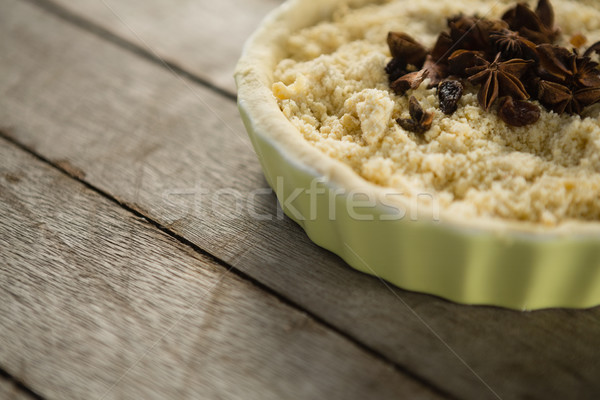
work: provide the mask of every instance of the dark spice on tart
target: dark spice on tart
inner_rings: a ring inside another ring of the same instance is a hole
[[[478,100],[482,108],[489,110],[492,105],[499,96],[510,96],[519,100],[525,100],[530,98],[530,97],[520,79],[533,61],[520,59],[512,59],[504,62],[500,61],[500,53],[498,53],[493,61],[482,60],[481,64],[465,69],[468,76],[468,81],[472,83],[481,85],[478,95]]]
[[[429,79],[429,87],[437,87],[441,112],[449,116],[456,111],[466,82],[478,87],[478,102],[484,110],[489,111],[498,103],[498,115],[507,124],[518,127],[533,124],[539,119],[540,109],[533,101],[537,101],[548,110],[558,113],[581,114],[585,108],[600,101],[600,65],[592,60],[592,56],[600,53],[600,42],[590,45],[581,56],[578,51],[588,40],[582,35],[574,35],[569,42],[574,48],[570,49],[554,44],[561,34],[559,28],[555,26],[553,8],[549,0],[539,0],[535,10],[530,9],[528,5],[520,3],[505,12],[501,19],[491,19],[461,15],[449,18],[447,22],[448,29],[440,33],[434,47],[428,50],[414,38],[402,32],[390,32],[387,41],[393,58],[386,67],[392,90],[398,95],[404,95],[409,91],[418,87],[425,79]],[[419,133],[430,128],[432,118],[425,118],[417,112],[418,101],[411,99],[411,120],[397,120],[406,129]]]
[[[597,42],[593,44],[585,51],[586,52],[582,55],[585,57],[590,57],[595,53],[600,54],[600,42]]]
[[[422,106],[414,96],[411,96],[409,100],[409,112],[410,118],[406,119],[397,119],[397,121],[403,129],[419,134],[423,134],[425,132],[430,128],[433,121],[434,115],[423,110]]]
[[[519,3],[514,7],[509,10],[503,15],[502,20],[508,23],[511,30],[518,32],[522,36],[537,44],[552,43],[560,36],[560,30],[554,26],[554,12],[550,0],[539,0],[538,4],[535,11],[531,10],[525,3]]]
[[[458,106],[458,102],[462,96],[464,90],[464,86],[460,81],[456,80],[449,80],[443,82],[439,84],[438,89],[438,96],[440,108],[443,113],[447,115],[451,115],[457,110]]]
[[[425,69],[421,69],[421,70],[409,73],[398,78],[390,84],[390,88],[398,95],[404,95],[408,90],[412,89],[416,89],[424,81],[427,76],[429,72]]]
[[[511,97],[506,97],[501,100],[498,112],[499,117],[506,123],[512,126],[516,126],[518,127],[532,124],[538,121],[540,117],[540,108],[533,103],[520,100],[515,100]]]
[[[494,46],[496,51],[501,54],[503,60],[508,60],[514,58],[518,58],[536,60],[536,44],[523,37],[516,32],[506,29],[502,29],[504,30],[492,32],[490,37]]]

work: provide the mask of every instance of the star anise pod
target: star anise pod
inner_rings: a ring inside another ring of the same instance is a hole
[[[468,76],[466,72],[469,68],[482,65],[485,65],[486,62],[484,53],[480,51],[476,51],[466,50],[455,50],[448,59],[449,73],[462,77],[466,77]]]
[[[391,89],[398,95],[404,95],[408,90],[417,88],[427,77],[430,83],[429,87],[437,87],[441,110],[448,115],[454,112],[462,95],[464,79],[480,87],[477,96],[482,109],[489,110],[498,98],[504,97],[498,109],[499,117],[511,126],[526,126],[538,120],[541,110],[536,104],[524,101],[531,98],[530,94],[544,106],[558,113],[581,113],[585,107],[600,102],[600,65],[597,61],[595,53],[600,54],[600,42],[592,44],[581,57],[578,50],[552,45],[561,32],[554,25],[554,12],[549,0],[539,0],[535,12],[525,3],[519,3],[505,13],[501,21],[461,15],[448,19],[448,30],[440,33],[433,48],[429,51],[409,35],[399,32],[390,32],[387,39],[390,50],[393,57],[386,67]],[[413,132],[424,133],[431,125],[433,114],[425,113],[416,99],[411,96],[409,109],[411,118],[397,120],[402,127]],[[576,48],[581,48],[587,40],[582,34],[571,37],[571,44]]]
[[[455,44],[452,38],[448,32],[443,32],[439,34],[439,35],[430,53],[433,60],[438,63],[445,63],[453,51],[455,46]]]
[[[423,69],[428,70],[428,77],[430,80],[430,87],[437,87],[441,81],[447,77],[449,73],[448,66],[448,58],[451,54],[454,43],[448,32],[441,32],[439,35],[430,53],[427,57],[424,64]]]
[[[600,54],[600,41],[593,44],[587,49],[583,55],[585,57],[591,57],[593,54],[594,53]]]
[[[577,90],[575,93],[575,97],[577,101],[582,107],[586,107],[593,104],[600,103],[600,85],[595,87],[591,87]]]
[[[554,13],[553,8],[549,0],[539,0],[535,12],[529,8],[527,4],[521,3],[510,9],[503,15],[502,19],[507,22],[511,30],[517,31],[522,36],[537,44],[548,43],[553,43],[561,32],[554,26]]]
[[[494,31],[498,31],[509,27],[506,22],[499,20],[489,20],[485,18],[471,17],[461,15],[448,19],[448,26],[450,29],[450,36],[453,41],[453,48],[458,49],[475,50],[487,52],[491,50],[490,34]]]
[[[423,46],[410,36],[401,32],[389,32],[387,39],[388,46],[393,57],[387,65],[385,69],[390,83],[390,86],[396,94],[403,95],[408,89],[414,89],[419,86],[428,74],[428,70],[422,70],[408,73],[408,65],[412,65],[418,68],[422,67],[428,54],[427,50]]]
[[[581,113],[583,107],[577,100],[572,91],[566,86],[553,82],[541,80],[538,85],[538,99],[545,107],[559,114],[566,112],[570,114],[577,113]]]
[[[541,80],[538,85],[538,100],[547,108],[559,114],[566,112],[570,114],[581,114],[584,108],[590,105],[600,102],[600,86],[580,89],[572,89],[566,86],[553,82]]]
[[[482,65],[475,66],[467,69],[468,79],[471,83],[482,85],[478,93],[478,100],[482,108],[488,111],[496,99],[501,96],[510,96],[518,100],[526,100],[530,98],[523,84],[520,80],[521,77],[533,62],[532,60],[515,59],[504,61],[500,61],[500,54],[499,52],[492,63],[482,59]]]
[[[531,102],[519,100],[515,100],[511,97],[506,97],[501,100],[498,112],[499,117],[506,123],[509,125],[519,127],[530,125],[538,121],[542,112],[539,107]]]
[[[407,74],[406,65],[404,61],[398,58],[392,58],[385,68],[385,72],[388,74],[388,79],[390,83]]]
[[[392,57],[399,60],[406,66],[408,64],[413,65],[419,68],[422,66],[428,53],[427,49],[409,35],[401,32],[389,32],[388,34],[387,41]]]
[[[563,47],[546,44],[538,45],[537,47],[539,58],[538,75],[543,79],[559,83],[566,83],[571,77],[573,73],[570,71],[569,66],[572,62],[572,58],[575,57],[573,53]]]
[[[536,45],[532,42],[518,34],[517,32],[506,29],[490,33],[490,38],[496,51],[502,53],[502,58],[506,60],[513,58],[517,58],[537,60]]]
[[[412,95],[409,100],[409,111],[410,119],[404,119],[398,118],[397,123],[404,129],[418,134],[422,134],[428,130],[429,130],[432,124],[434,116],[432,113],[425,112],[420,104],[417,99]]]
[[[448,66],[444,63],[434,61],[432,56],[428,55],[421,71],[426,71],[427,74],[426,77],[429,78],[429,88],[436,87],[438,86],[440,82],[448,76]]]
[[[428,76],[428,71],[425,69],[421,69],[421,70],[409,73],[397,79],[390,84],[390,88],[398,95],[404,95],[408,90],[412,89],[416,89],[424,80]]]
[[[539,58],[538,74],[542,79],[562,84],[568,87],[579,88],[587,88],[600,86],[600,70],[598,70],[598,63],[592,61],[590,57],[584,56],[579,56],[576,51],[571,52],[562,47],[545,44],[537,46]]]
[[[598,68],[599,64],[593,61],[588,57],[576,57],[572,60],[571,69],[573,73],[572,78],[575,85],[580,88],[600,87],[600,71]]]
[[[537,98],[547,108],[559,114],[566,112],[570,114],[580,114],[585,107],[600,102],[600,71],[597,63],[587,56],[579,56],[576,50],[570,51],[562,47],[544,44],[537,47],[540,58],[538,67]]]
[[[403,95],[407,90],[417,88],[427,76],[430,80],[429,87],[436,87],[447,75],[447,66],[443,63],[434,60],[431,54],[419,43],[407,34],[400,32],[390,32],[387,39],[389,48],[393,58],[387,65],[385,69],[390,82],[390,86],[396,94]],[[408,65],[410,64],[422,69],[408,73]]]

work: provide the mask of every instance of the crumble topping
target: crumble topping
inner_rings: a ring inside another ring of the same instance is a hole
[[[420,0],[395,0],[356,9],[340,8],[331,20],[303,30],[288,39],[289,56],[277,66],[272,90],[284,114],[307,140],[326,154],[347,164],[365,179],[382,186],[392,187],[409,196],[432,192],[442,208],[466,216],[489,216],[540,223],[552,226],[567,220],[600,220],[600,108],[598,104],[586,108],[582,115],[559,114],[542,108],[538,121],[523,127],[508,126],[496,112],[487,112],[479,106],[476,87],[466,83],[456,111],[450,117],[441,111],[436,88],[428,89],[428,78],[405,96],[398,96],[390,88],[385,68],[392,58],[385,39],[390,31],[403,31],[430,48],[435,44],[438,33],[446,28],[448,18],[465,11],[492,18],[500,18],[515,2],[502,0],[491,9],[489,2],[482,0]],[[589,44],[600,40],[600,6],[593,1],[553,0],[557,24],[563,33],[557,44],[570,48],[585,40]],[[423,134],[404,129],[396,120],[410,120],[409,97],[414,97],[425,112],[433,116],[430,128]]]

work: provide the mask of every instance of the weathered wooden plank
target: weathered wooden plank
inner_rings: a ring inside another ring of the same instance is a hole
[[[24,5],[1,17],[2,43],[0,57],[11,57],[5,74],[0,77],[0,123],[5,133],[51,160],[65,166],[79,176],[255,278],[437,386],[461,398],[496,398],[494,392],[504,398],[590,397],[600,390],[598,355],[600,344],[600,310],[520,313],[483,307],[462,307],[433,297],[400,291],[391,292],[378,281],[349,269],[336,257],[310,244],[301,230],[287,219],[278,219],[273,195],[252,195],[252,191],[265,185],[232,102],[230,102],[79,30],[65,25]],[[26,39],[26,43],[6,39],[18,32]]]
[[[168,0],[80,0],[75,2],[66,0],[35,0],[50,4],[54,3],[75,14],[86,18],[90,21],[155,55],[231,93],[235,93],[235,85],[232,78],[234,66],[242,50],[243,44],[264,16],[284,0],[235,0],[221,1],[199,0],[182,0],[175,4]]]
[[[393,398],[404,397],[437,398],[429,390],[315,321],[184,245],[110,201],[6,142],[0,139],[0,343],[0,363],[12,374],[48,398],[165,398],[273,398]]]
[[[35,398],[16,385],[15,383],[7,379],[0,374],[0,399],[7,400],[35,400]]]

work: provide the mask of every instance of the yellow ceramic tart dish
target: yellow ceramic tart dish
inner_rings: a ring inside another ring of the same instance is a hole
[[[594,99],[596,79],[569,73],[569,85],[589,83],[580,94],[570,85],[571,101],[563,104],[556,100],[560,88],[555,77],[545,54],[560,51],[536,47],[543,54],[521,64],[541,65],[541,79],[518,72],[524,88],[519,89],[488,72],[474,76],[485,68],[495,74],[518,73],[502,55],[497,63],[479,60],[462,69],[472,71],[471,77],[463,77],[464,91],[453,112],[441,112],[443,98],[432,84],[435,74],[431,72],[406,90],[392,90],[388,66],[392,57],[387,33],[400,32],[429,50],[434,47],[452,18],[462,13],[500,21],[514,5],[513,1],[460,0],[354,0],[289,0],[268,16],[247,43],[236,70],[239,109],[265,175],[287,215],[301,225],[313,242],[341,256],[350,266],[406,289],[432,294],[461,303],[498,306],[526,310],[554,307],[590,307],[600,304],[600,107]],[[585,50],[600,39],[600,5],[595,1],[553,0],[556,29],[548,24],[549,12],[532,1],[528,8],[540,15],[539,31],[564,48],[581,47],[571,58],[581,60]],[[428,117],[425,130],[403,122],[415,117],[411,102],[419,104],[421,123]],[[585,67],[577,61],[581,71],[595,75],[597,56],[592,47]],[[515,118],[522,117],[525,98],[529,108],[539,110],[535,117],[514,123]],[[513,96],[517,106],[507,110],[502,96]],[[538,32],[522,31],[518,34],[539,41]],[[420,70],[407,62],[405,74],[416,73]],[[527,59],[526,48],[513,58]],[[497,84],[498,100],[490,96]],[[529,40],[517,43],[532,48]]]

